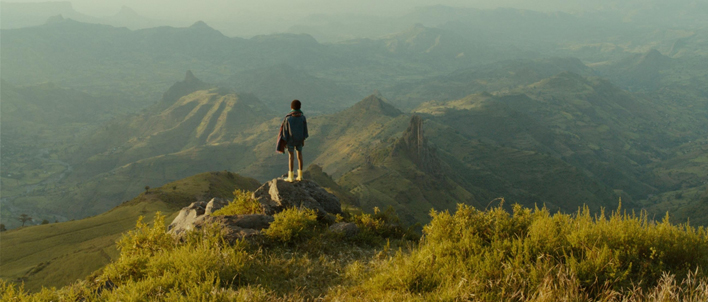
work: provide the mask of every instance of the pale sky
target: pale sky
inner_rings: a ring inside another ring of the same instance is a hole
[[[546,0],[542,1],[524,0],[369,0],[263,0],[252,1],[232,0],[73,0],[72,3],[76,11],[95,16],[105,16],[115,14],[125,5],[148,17],[169,20],[182,20],[187,18],[196,20],[209,19],[217,19],[222,20],[245,14],[262,14],[266,13],[274,17],[296,18],[306,16],[315,13],[351,13],[375,15],[403,14],[417,6],[440,5],[483,8],[508,7],[526,8],[541,11],[568,10],[576,10],[580,5],[570,3],[576,1],[560,0]],[[12,0],[6,2],[39,2],[36,0]]]

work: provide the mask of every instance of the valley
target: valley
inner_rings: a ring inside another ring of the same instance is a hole
[[[106,266],[120,262],[116,243],[142,215],[150,224],[156,212],[165,214],[168,222],[192,202],[218,197],[232,199],[236,190],[252,191],[287,172],[287,156],[275,153],[277,132],[293,98],[301,100],[310,132],[303,151],[307,177],[338,197],[346,209],[344,219],[393,219],[387,223],[419,235],[441,232],[440,220],[463,210],[486,217],[510,215],[521,224],[534,220],[559,225],[576,220],[598,229],[605,228],[605,215],[616,209],[639,215],[622,221],[647,230],[667,225],[692,234],[687,226],[708,227],[708,40],[707,7],[684,3],[658,12],[659,3],[641,11],[615,4],[582,13],[567,11],[536,11],[523,8],[489,8],[425,6],[388,16],[320,14],[289,21],[291,26],[276,32],[232,37],[239,28],[221,29],[224,23],[196,21],[165,26],[126,7],[118,15],[98,18],[83,14],[66,4],[36,4],[46,10],[36,12],[3,1],[3,18],[17,13],[28,19],[8,17],[0,30],[0,224],[0,278],[35,292],[47,286],[67,286],[79,279],[98,277]],[[351,243],[383,260],[395,257],[378,240],[376,244]],[[428,243],[396,237],[401,258]],[[318,239],[331,244],[328,232],[317,229]],[[312,242],[284,247],[311,249]],[[664,267],[649,271],[657,277]]]

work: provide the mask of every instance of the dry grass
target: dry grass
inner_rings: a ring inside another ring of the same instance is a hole
[[[431,212],[432,222],[424,227],[424,236],[419,242],[403,239],[408,236],[390,211],[352,216],[343,219],[357,223],[362,229],[360,237],[344,238],[331,233],[308,212],[293,210],[276,217],[278,234],[292,232],[289,241],[280,236],[264,236],[257,243],[241,242],[231,246],[222,239],[220,229],[216,227],[193,233],[185,241],[177,242],[164,233],[163,216],[157,215],[154,227],[139,222],[135,230],[125,235],[119,242],[122,257],[87,280],[58,289],[45,289],[35,294],[29,294],[9,283],[1,283],[2,301],[46,301],[87,299],[93,301],[141,300],[160,301],[186,300],[215,301],[540,301],[708,301],[708,280],[703,269],[707,263],[708,237],[704,229],[648,221],[645,217],[616,213],[593,217],[585,210],[573,215],[551,214],[545,209],[526,209],[516,206],[512,215],[499,208],[481,211],[461,205],[454,215],[444,212]]]

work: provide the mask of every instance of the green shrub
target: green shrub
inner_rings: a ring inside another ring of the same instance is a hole
[[[246,191],[238,189],[234,191],[234,200],[226,206],[212,213],[212,216],[231,215],[254,214],[263,214],[263,210],[259,202],[252,198],[251,193]]]
[[[354,223],[359,227],[360,231],[356,239],[371,244],[380,243],[384,239],[389,238],[415,240],[420,236],[413,231],[414,226],[406,228],[401,222],[393,207],[388,207],[383,213],[375,206],[373,214],[363,213],[352,215],[349,221]]]
[[[552,215],[545,209],[529,210],[516,205],[511,215],[500,207],[483,212],[461,204],[454,216],[447,212],[432,212],[432,220],[424,229],[424,238],[419,247],[409,254],[400,253],[389,262],[380,267],[369,284],[374,291],[390,291],[456,299],[473,296],[483,300],[500,300],[521,301],[520,297],[534,297],[541,288],[563,284],[569,292],[575,292],[578,296],[593,299],[637,287],[646,288],[658,285],[666,274],[686,276],[692,271],[703,277],[708,264],[708,233],[702,228],[697,229],[682,225],[671,225],[666,218],[662,223],[651,223],[644,214],[639,216],[623,214],[619,209],[608,217],[602,213],[594,218],[586,207],[575,215],[559,214]]]
[[[166,229],[164,221],[165,216],[157,211],[152,227],[143,222],[144,217],[140,216],[136,224],[136,229],[128,232],[121,237],[117,242],[117,246],[121,253],[121,257],[127,257],[138,254],[144,254],[153,255],[157,252],[163,249],[168,249],[172,247],[172,237],[166,233]]]
[[[552,214],[546,209],[526,209],[516,205],[511,214],[498,207],[484,212],[461,204],[455,213],[431,211],[432,221],[423,228],[424,237],[418,242],[394,239],[402,232],[389,229],[398,222],[392,210],[351,217],[368,235],[380,241],[390,239],[390,245],[361,245],[321,231],[314,211],[290,209],[276,215],[272,227],[264,232],[267,237],[286,244],[251,244],[245,241],[228,244],[223,238],[223,229],[210,225],[177,242],[164,233],[164,216],[158,215],[153,226],[148,226],[140,220],[135,229],[120,239],[121,257],[90,278],[59,289],[47,289],[31,294],[24,291],[22,286],[0,280],[0,300],[5,301],[290,301],[316,300],[337,301],[647,301],[655,302],[708,301],[708,279],[705,274],[708,263],[708,234],[705,229],[650,221],[644,213],[638,216],[625,214],[619,210],[609,215],[591,215],[587,207],[575,214]]]
[[[305,209],[289,208],[274,215],[274,221],[271,223],[269,228],[264,230],[265,235],[270,238],[285,243],[289,243],[315,236],[317,224],[317,215],[315,211],[311,209]]]

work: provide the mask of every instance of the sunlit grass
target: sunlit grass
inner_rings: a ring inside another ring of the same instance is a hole
[[[59,289],[45,289],[35,294],[27,294],[19,287],[6,283],[1,284],[3,299],[43,301],[85,298],[92,301],[134,300],[271,301],[295,301],[319,299],[330,301],[622,301],[707,301],[708,289],[705,268],[708,263],[708,236],[706,229],[649,220],[647,215],[626,213],[620,209],[608,214],[591,215],[587,208],[572,214],[551,214],[547,209],[529,209],[516,205],[510,214],[500,207],[484,211],[460,204],[455,213],[431,211],[431,223],[423,227],[423,238],[409,241],[410,234],[391,210],[370,214],[346,215],[338,219],[356,223],[361,229],[359,237],[345,238],[332,233],[308,211],[293,209],[276,215],[273,230],[255,241],[240,241],[232,245],[223,240],[218,226],[191,233],[183,241],[176,241],[164,231],[163,215],[157,215],[153,227],[139,221],[135,230],[125,234],[119,242],[121,257],[87,280]]]

